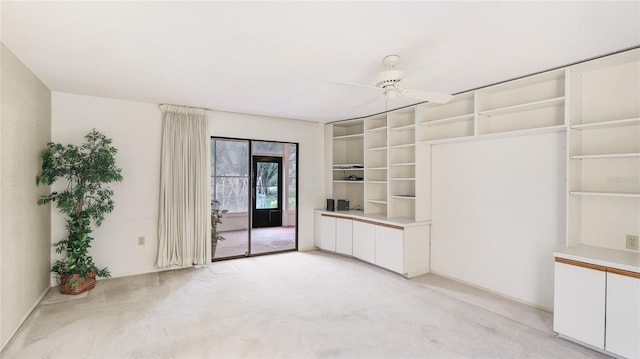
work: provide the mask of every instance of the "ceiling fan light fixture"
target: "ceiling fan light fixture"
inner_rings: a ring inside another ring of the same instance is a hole
[[[385,91],[385,96],[386,94],[387,99],[394,99],[396,98],[398,94],[396,89],[394,87],[393,89],[389,89]]]

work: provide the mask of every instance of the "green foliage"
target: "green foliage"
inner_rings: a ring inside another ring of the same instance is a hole
[[[226,240],[217,230],[217,226],[222,223],[222,215],[228,212],[226,209],[220,209],[220,204],[218,200],[214,200],[211,207],[211,236],[212,244],[216,243],[220,240]]]
[[[94,271],[101,277],[109,277],[110,273],[106,268],[98,270],[88,252],[93,239],[90,235],[92,231],[91,222],[93,221],[97,227],[101,225],[107,213],[114,209],[113,190],[106,184],[122,181],[121,169],[116,166],[115,159],[117,149],[111,146],[112,140],[94,129],[85,136],[86,142],[80,146],[49,143],[42,155],[42,172],[36,179],[37,185],[51,185],[60,180],[67,185],[63,191],[53,192],[40,198],[37,203],[43,205],[55,202],[59,211],[66,216],[68,237],[54,244],[57,253],[64,254],[63,258],[56,261],[51,271],[60,274],[77,274],[86,277],[89,272]]]

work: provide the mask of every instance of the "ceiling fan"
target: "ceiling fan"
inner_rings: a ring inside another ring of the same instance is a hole
[[[359,108],[381,99],[391,100],[399,96],[407,97],[415,100],[432,102],[441,104],[449,102],[453,97],[452,95],[434,92],[419,90],[412,88],[429,80],[452,70],[457,66],[453,63],[443,59],[438,60],[415,72],[408,74],[396,68],[401,57],[397,55],[388,55],[383,58],[383,64],[386,69],[376,74],[375,86],[336,81],[331,81],[344,85],[378,89],[381,94],[353,108]]]

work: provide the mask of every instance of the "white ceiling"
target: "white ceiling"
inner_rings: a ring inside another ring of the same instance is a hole
[[[357,109],[352,108],[377,94],[376,90],[338,85],[324,80],[338,80],[373,85],[375,74],[382,69],[382,58],[389,54],[401,55],[400,69],[412,72],[439,58],[445,58],[459,65],[455,71],[428,82],[418,89],[456,93],[640,45],[640,1],[612,2],[218,2],[11,2],[1,1],[1,39],[51,90],[79,94],[157,103],[170,103],[236,112],[325,122],[364,116],[385,111],[385,100]],[[414,104],[413,100],[397,99],[388,103],[389,109]]]

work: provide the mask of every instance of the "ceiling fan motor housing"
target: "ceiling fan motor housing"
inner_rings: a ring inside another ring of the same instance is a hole
[[[382,88],[392,85],[394,85],[402,79],[404,72],[399,70],[388,70],[381,72],[377,75],[376,82],[376,86]]]

